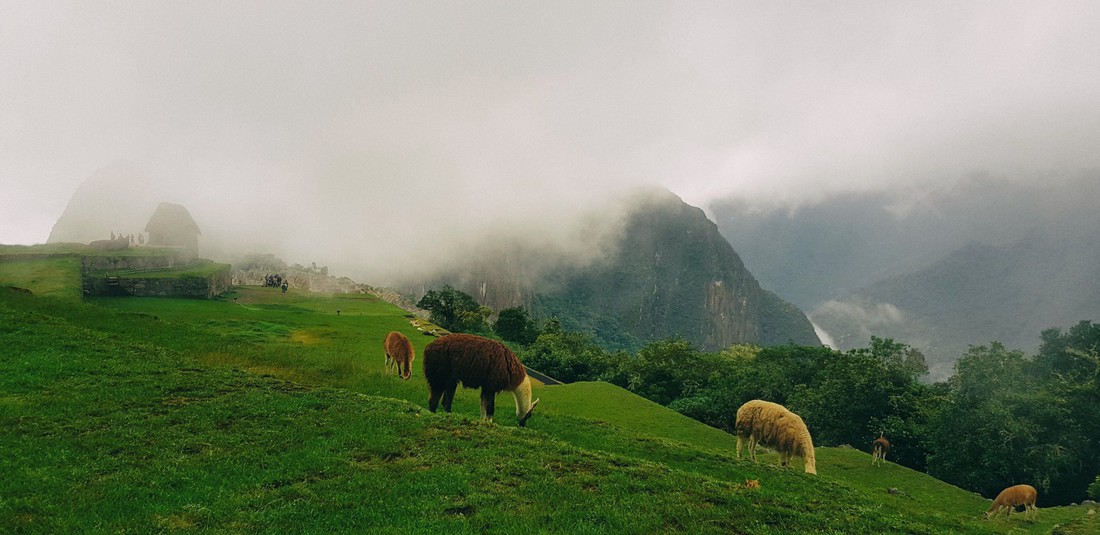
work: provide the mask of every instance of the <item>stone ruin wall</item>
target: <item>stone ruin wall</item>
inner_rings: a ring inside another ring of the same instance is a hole
[[[86,293],[93,295],[127,295],[145,297],[180,297],[210,299],[228,291],[232,284],[230,268],[227,264],[224,269],[220,270],[208,277],[148,278],[137,276],[127,276],[118,278],[117,285],[111,285],[106,277],[85,277],[84,282]]]
[[[151,256],[117,256],[105,255],[83,256],[81,260],[83,273],[103,271],[132,271],[169,269],[188,265],[194,263],[197,259],[195,255],[181,249],[170,254]]]

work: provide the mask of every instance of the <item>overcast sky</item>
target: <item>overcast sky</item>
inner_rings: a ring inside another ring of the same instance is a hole
[[[0,243],[43,243],[75,189],[97,170],[120,159],[130,162],[192,212],[208,236],[214,227],[251,237],[257,228],[268,229],[301,255],[326,255],[335,247],[358,248],[351,261],[389,252],[386,242],[431,248],[427,234],[458,241],[495,224],[539,229],[634,185],[662,185],[696,206],[726,195],[801,203],[846,190],[919,187],[981,173],[1033,181],[1100,166],[1100,2],[1012,1],[718,2],[103,2],[31,2],[0,0]]]

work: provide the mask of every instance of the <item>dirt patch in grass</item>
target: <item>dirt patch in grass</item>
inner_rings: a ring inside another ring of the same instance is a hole
[[[299,330],[291,333],[290,339],[294,342],[301,343],[307,345],[313,345],[318,343],[322,340],[315,335],[305,331]]]

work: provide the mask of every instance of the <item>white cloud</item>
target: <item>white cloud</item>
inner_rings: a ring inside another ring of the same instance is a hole
[[[214,229],[228,229],[223,239],[262,247],[272,244],[321,262],[367,263],[369,257],[421,250],[504,225],[551,233],[566,218],[636,185],[662,184],[697,206],[724,194],[801,203],[840,191],[947,181],[980,172],[1029,177],[1039,169],[1099,167],[1100,65],[1091,54],[1100,21],[1100,5],[1093,2],[792,3],[539,2],[438,4],[351,2],[312,6],[290,2],[183,3],[94,1],[45,3],[3,2],[0,12],[0,242],[42,242],[73,191],[93,171],[118,158],[134,162]]]

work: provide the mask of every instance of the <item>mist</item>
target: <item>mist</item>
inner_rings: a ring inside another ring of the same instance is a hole
[[[130,163],[161,200],[186,205],[203,230],[202,247],[217,254],[275,253],[289,261],[329,265],[334,273],[381,282],[462,258],[488,236],[514,235],[553,250],[587,259],[601,241],[585,229],[614,227],[585,220],[639,187],[665,187],[699,207],[727,197],[796,207],[855,192],[892,190],[911,198],[978,173],[1030,184],[1100,167],[1100,64],[1092,52],[1100,21],[1100,5],[1092,2],[845,3],[706,3],[626,2],[425,4],[389,2],[328,3],[321,7],[285,2],[192,3],[102,2],[0,3],[0,243],[42,243],[79,185],[119,159]]]

